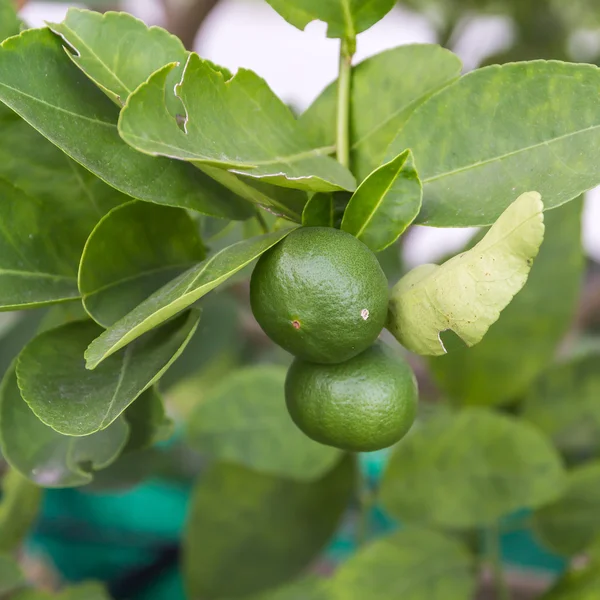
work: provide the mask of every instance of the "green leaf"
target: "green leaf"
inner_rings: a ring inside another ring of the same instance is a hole
[[[201,479],[193,495],[189,520],[184,546],[184,571],[189,595],[207,600],[248,595],[282,584],[302,572],[334,534],[351,496],[354,482],[354,466],[352,457],[348,456],[320,480],[310,482],[297,482],[254,472],[241,467],[216,462]]]
[[[86,583],[75,586],[69,587],[57,595],[33,589],[25,590],[15,595],[11,600],[111,600],[101,585],[94,583]]]
[[[202,213],[224,218],[239,219],[249,218],[253,211],[248,204],[191,166],[178,161],[147,157],[133,150],[119,138],[117,127],[119,110],[70,60],[64,51],[60,39],[46,29],[30,29],[0,45],[0,99],[73,159],[115,188],[140,200],[192,209]],[[118,156],[118,168],[114,167]]]
[[[340,228],[355,236],[375,252],[380,252],[397,240],[419,213],[422,199],[422,187],[416,171],[410,150],[406,150],[391,161],[378,168],[363,181],[353,195],[346,209]]]
[[[26,585],[26,581],[17,562],[12,557],[7,554],[0,554],[0,597],[15,591],[17,589]],[[1,8],[3,3],[0,1],[0,16],[2,16]]]
[[[204,249],[198,234],[197,225],[184,210],[136,201],[132,201],[113,210],[98,223],[87,241],[79,269],[79,287],[86,310],[101,326],[109,327],[132,310],[141,302],[172,279],[204,258]]]
[[[246,597],[247,600],[329,600],[331,597],[329,591],[328,581],[313,576],[309,576],[273,590]]]
[[[90,436],[80,437],[73,437],[61,435],[41,422],[22,399],[17,383],[14,367],[5,374],[0,391],[0,438],[2,455],[13,468],[38,485],[46,487],[73,487],[88,484],[93,478],[92,471],[105,468],[115,461],[127,443],[129,427],[123,418],[117,419],[110,427]]]
[[[182,81],[176,88],[185,108],[186,118],[182,130],[176,120],[167,110],[164,101],[169,74],[175,65],[168,65],[153,75],[131,95],[119,118],[119,131],[123,139],[139,151],[155,156],[165,156],[191,162],[198,166],[218,167],[241,176],[277,185],[311,191],[354,190],[355,182],[351,174],[335,160],[327,156],[331,148],[313,148],[305,138],[302,129],[288,107],[273,93],[264,80],[251,71],[240,69],[234,77],[228,80],[209,63],[191,54],[184,71]]]
[[[525,285],[501,314],[497,322],[491,325],[483,340],[476,347],[457,349],[440,358],[432,359],[430,367],[435,378],[442,389],[459,403],[474,405],[494,405],[513,400],[524,393],[539,374],[553,359],[557,347],[571,326],[580,293],[584,262],[581,241],[581,202],[573,202],[544,214],[545,230],[544,239]],[[571,397],[565,407],[566,416],[570,415],[577,398]]]
[[[40,420],[61,434],[75,436],[86,436],[109,426],[144,391],[156,382],[183,350],[196,328],[200,315],[199,311],[193,309],[141,339],[107,361],[95,371],[86,370],[82,357],[85,349],[103,330],[92,321],[71,323],[43,333],[30,342],[20,354],[16,368],[20,389],[23,397]]]
[[[573,453],[594,451],[600,448],[600,352],[582,355],[565,363],[550,366],[546,372],[531,386],[524,398],[522,416],[534,424],[553,440],[561,450]]]
[[[468,347],[478,343],[492,324],[499,318],[501,312],[525,284],[534,258],[538,253],[544,235],[543,206],[539,193],[531,192],[522,195],[507,209],[479,243],[470,250],[449,260],[441,266],[428,264],[420,266],[410,272],[395,285],[392,291],[387,328],[408,349],[419,354],[436,356],[444,354],[446,350],[440,336],[444,332],[453,331]]]
[[[85,353],[88,369],[93,369],[109,356],[145,333],[191,305],[233,275],[248,265],[290,233],[292,229],[287,229],[237,243],[224,249],[209,259],[187,271],[163,287],[92,342]]]
[[[155,386],[146,391],[125,410],[124,417],[130,428],[129,439],[124,451],[131,452],[148,449],[158,442],[167,440],[172,436],[174,429],[174,423],[167,415],[162,397]]]
[[[37,517],[42,497],[42,490],[15,470],[9,470],[2,480],[2,493],[0,505],[0,552],[11,552],[17,549],[28,534],[31,527]]]
[[[566,489],[562,495],[554,502],[537,510],[534,514],[533,527],[537,535],[544,544],[553,551],[567,556],[576,554],[584,551],[592,544],[600,533],[600,515],[598,508],[600,501],[600,462],[596,461],[577,468],[568,473]]]
[[[48,312],[44,309],[29,311],[22,311],[18,313],[12,313],[16,316],[8,329],[4,331],[0,340],[0,379],[5,373],[23,348],[38,332],[40,324]],[[69,306],[70,304],[57,305],[58,307]]]
[[[328,24],[327,36],[331,38],[340,38],[353,39],[358,34],[368,29],[384,17],[395,6],[395,0],[371,0],[367,2],[363,0],[304,0],[266,0],[287,22],[303,31],[309,23],[315,20],[319,20]]]
[[[564,473],[560,458],[548,440],[534,427],[516,419],[476,408],[467,408],[456,414],[438,415],[413,430],[395,449],[384,475],[381,488],[381,501],[390,514],[402,520],[428,522],[442,526],[466,528],[489,524],[512,511],[525,507],[535,508],[551,501],[560,494],[564,483]]]
[[[595,157],[600,147],[600,113],[597,108],[596,91],[600,85],[600,69],[594,66],[555,62],[533,61],[488,67],[471,72],[433,97],[414,113],[388,149],[388,156],[393,157],[406,148],[412,149],[424,189],[423,208],[416,222],[438,227],[480,226],[492,223],[507,207],[512,197],[533,189],[542,193],[546,210],[561,205],[600,183],[600,165]]]
[[[70,7],[62,23],[49,25],[52,30],[60,36],[74,53],[70,55],[74,63],[116,103],[120,106],[124,105],[130,94],[154,72],[170,62],[178,61],[183,65],[187,59],[188,53],[179,38],[158,27],[149,27],[128,13],[110,12],[104,14]],[[172,81],[169,89],[173,89],[181,72],[174,71]]]
[[[245,466],[260,472],[301,480],[315,479],[331,469],[339,459],[341,452],[314,442],[299,431],[290,418],[285,405],[284,388],[286,368],[276,366],[260,366],[242,369],[229,376],[226,381],[211,389],[196,408],[188,421],[188,442],[196,449],[217,459]]]
[[[15,9],[15,4],[13,0],[0,0],[0,42],[9,37],[19,34],[20,30],[20,22]]]
[[[474,558],[461,543],[440,533],[421,529],[407,529],[378,540],[366,546],[340,567],[333,579],[331,598],[336,599],[351,600],[368,598],[372,600],[389,600],[396,597],[405,600],[465,600],[472,597],[475,591]]]
[[[86,239],[96,223],[106,212],[127,198],[76,164],[6,107],[0,105],[0,128],[2,135],[0,142],[0,194],[4,200],[0,207],[0,219],[11,226],[0,229],[0,245],[2,249],[0,308],[5,309],[30,307],[75,298],[80,294],[76,290],[76,274],[79,261]]]
[[[79,294],[76,281],[76,263],[72,261],[78,249],[77,231],[74,237],[70,237],[71,229],[63,219],[64,215],[56,212],[56,208],[30,196],[6,181],[0,179],[0,221],[4,224],[0,229],[0,310],[11,310],[35,307],[78,298]]]
[[[350,111],[351,170],[360,182],[384,162],[385,151],[400,129],[416,109],[434,93],[458,78],[462,67],[460,60],[452,53],[438,46],[421,44],[403,46],[380,53],[363,61],[353,69]],[[337,82],[330,84],[298,121],[314,147],[334,145],[336,140]],[[430,128],[423,135],[430,136]]]
[[[302,215],[302,225],[306,227],[334,227],[338,226],[342,219],[348,200],[349,194],[343,193],[318,193],[313,195],[305,205]]]

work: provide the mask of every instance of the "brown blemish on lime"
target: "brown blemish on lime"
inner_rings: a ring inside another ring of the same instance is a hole
[[[293,322],[292,320],[292,325],[296,330],[300,329],[301,325],[299,321],[298,320],[294,320]]]

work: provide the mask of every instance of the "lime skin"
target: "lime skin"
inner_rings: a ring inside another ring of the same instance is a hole
[[[293,355],[315,362],[327,364],[343,362],[361,353],[376,340],[385,323],[388,307],[388,283],[377,259],[368,247],[348,233],[333,228],[321,227],[304,227],[294,231],[260,258],[252,275],[250,289],[251,306],[256,319],[264,331],[273,341]]]
[[[320,443],[355,452],[368,452],[385,448],[399,441],[410,429],[416,416],[418,395],[416,380],[411,368],[404,360],[383,343],[378,342],[359,355],[341,364],[328,365],[312,363],[296,358],[288,370],[285,386],[286,404],[291,417],[295,423],[307,436]]]

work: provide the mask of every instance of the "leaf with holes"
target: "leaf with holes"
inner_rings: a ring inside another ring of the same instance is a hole
[[[327,155],[332,148],[313,148],[305,138],[302,129],[287,106],[273,93],[264,80],[251,71],[241,69],[229,80],[210,63],[201,59],[195,54],[191,54],[185,68],[181,83],[177,87],[177,93],[184,105],[186,114],[183,130],[168,111],[164,101],[168,79],[174,65],[168,65],[153,75],[131,95],[119,118],[119,131],[123,139],[141,152],[155,156],[164,156],[190,162],[198,166],[217,167],[249,179],[309,191],[353,190],[355,186],[354,178],[344,167]]]
[[[383,165],[371,173],[360,185],[350,200],[344,213],[341,229],[353,235],[368,246],[373,252],[380,252],[396,241],[418,215],[422,199],[422,187],[417,174],[410,150],[406,150],[391,161]]]
[[[120,106],[124,105],[130,94],[154,72],[169,63],[176,61],[180,63],[181,69],[173,71],[169,89],[174,89],[188,55],[182,43],[177,37],[158,27],[149,27],[131,15],[123,12],[109,12],[104,14],[70,7],[65,18],[61,23],[51,23],[48,27],[62,38],[72,52],[71,57],[74,63],[116,103]],[[176,115],[177,104],[172,105]],[[175,101],[174,93],[168,97]]]
[[[151,158],[135,151],[121,140],[117,132],[118,107],[81,72],[66,55],[60,39],[46,29],[30,29],[0,45],[0,99],[70,157],[113,187],[137,199],[195,210],[202,213],[223,218],[244,219],[252,215],[254,209],[246,202],[190,165],[162,158]]]
[[[511,401],[527,392],[533,382],[553,359],[557,349],[572,324],[581,290],[584,261],[581,239],[581,201],[575,201],[544,214],[545,233],[543,242],[524,287],[501,313],[499,318],[489,329],[482,341],[472,348],[462,347],[430,361],[430,368],[442,390],[459,403],[473,405],[495,405]],[[575,421],[582,415],[574,407],[579,405],[580,396],[575,392],[564,406],[565,394],[555,406],[563,406],[565,420],[557,421],[557,425],[566,424],[570,415]],[[581,439],[580,435],[572,439]]]
[[[78,285],[86,311],[102,326],[108,328],[169,281],[202,260],[205,254],[196,224],[184,210],[172,207],[167,207],[134,201],[118,207],[103,218],[97,225],[87,241],[79,269]]]
[[[452,227],[489,225],[504,211],[515,196],[533,189],[541,193],[547,210],[578,197],[583,192],[600,184],[600,164],[596,159],[600,146],[600,113],[597,107],[597,90],[600,86],[600,67],[554,61],[533,61],[486,67],[473,71],[432,97],[414,113],[391,144],[387,156],[391,158],[408,147],[412,150],[424,188],[423,208],[416,222],[438,227]],[[430,134],[433,123],[434,135]]]
[[[106,428],[145,390],[155,383],[181,353],[196,329],[200,315],[198,310],[193,309],[166,324],[112,357],[94,371],[86,370],[82,357],[85,349],[102,331],[98,325],[90,321],[70,323],[39,335],[26,346],[19,356],[16,369],[20,388],[24,399],[40,420],[64,435],[85,436]]]
[[[266,0],[286,21],[303,31],[310,21],[319,20],[328,24],[328,37],[352,39],[358,34],[368,29],[386,15],[394,6],[396,0],[371,0],[367,2],[363,0],[292,0]]]
[[[290,233],[291,228],[243,241],[227,247],[209,259],[187,271],[180,276],[164,286],[93,341],[85,352],[88,369],[94,369],[104,360],[143,334],[164,322],[182,310],[188,307],[256,259]]]
[[[441,266],[429,264],[415,268],[399,281],[392,290],[387,328],[407,349],[422,355],[441,355],[447,352],[439,334],[451,330],[469,347],[479,342],[517,292],[524,286],[532,264],[542,242],[544,233],[543,206],[539,194],[532,192],[521,195],[503,214],[480,242],[471,249],[449,260]]]

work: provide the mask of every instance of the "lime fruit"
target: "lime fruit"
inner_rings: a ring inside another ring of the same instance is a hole
[[[370,346],[377,338],[385,323],[388,306],[388,287],[386,278],[375,256],[368,247],[348,233],[328,227],[298,228],[261,257],[253,272],[250,289],[252,310],[260,326],[273,341],[294,355],[317,363],[338,363],[352,358]]]
[[[389,446],[400,440],[410,430],[416,415],[418,394],[416,380],[409,365],[382,343],[378,342],[359,355],[341,364],[327,365],[307,362],[296,358],[290,368],[286,379],[285,393],[288,410],[295,424],[308,436],[318,442],[350,451],[375,451]]]

